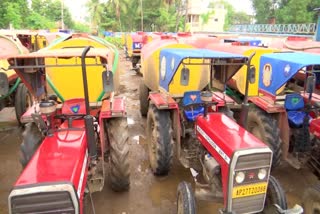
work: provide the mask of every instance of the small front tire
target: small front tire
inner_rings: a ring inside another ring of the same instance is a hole
[[[269,179],[269,183],[268,185],[266,198],[265,205],[264,209],[262,213],[268,214],[269,213],[277,213],[277,209],[276,206],[273,205],[276,204],[283,210],[286,210],[287,208],[287,203],[286,196],[278,180],[274,177],[270,175]]]
[[[196,207],[195,198],[190,184],[184,181],[180,183],[179,183],[177,191],[177,214],[195,214],[196,212]]]

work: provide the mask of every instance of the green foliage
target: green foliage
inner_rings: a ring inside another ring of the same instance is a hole
[[[61,0],[32,0],[30,8],[28,5],[29,0],[14,0],[16,1],[8,0],[0,0],[0,28],[7,28],[11,25],[16,29],[43,29],[56,28],[57,23],[61,21]],[[69,11],[68,8],[64,8],[64,24],[69,28],[73,28],[74,24]]]
[[[116,46],[117,48],[121,49],[123,46],[121,39],[122,38],[116,37],[105,37],[105,40]]]
[[[305,23],[311,23],[317,21],[317,13],[313,10],[320,6],[320,0],[251,0],[256,14],[255,17],[257,23],[261,24],[268,23],[269,18],[273,17],[276,19],[276,23],[286,24]]]
[[[80,23],[75,23],[73,29],[74,30],[77,32],[82,33],[90,33],[90,27],[87,25]]]
[[[42,29],[48,29],[53,28],[55,27],[55,23],[49,20],[38,13],[36,12],[32,12],[26,19],[26,21],[28,28],[35,30]]]

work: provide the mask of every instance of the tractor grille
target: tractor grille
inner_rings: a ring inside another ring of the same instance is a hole
[[[235,211],[235,213],[249,213],[258,211],[262,209],[264,205],[264,199],[265,195],[264,194],[260,194],[260,195],[251,196],[249,197],[239,198],[233,199],[233,211]]]
[[[268,182],[268,175],[264,180],[259,180],[257,176],[259,169],[265,168],[268,172],[271,164],[272,154],[273,153],[269,152],[268,153],[264,152],[265,153],[258,153],[246,155],[239,156],[237,162],[235,166],[235,171],[242,171],[247,173],[245,174],[254,174],[255,176],[250,178],[246,176],[244,182],[240,185],[233,180],[233,186],[250,185],[255,184],[263,182]],[[232,211],[238,214],[243,213],[253,213],[258,212],[262,210],[264,206],[265,194],[258,194],[260,195],[255,195],[237,198],[232,199]]]
[[[37,193],[24,195],[20,195],[12,197],[11,202],[11,207],[12,213],[27,214],[51,214],[55,213],[64,214],[75,214],[75,209],[69,192],[45,192],[43,193]]]

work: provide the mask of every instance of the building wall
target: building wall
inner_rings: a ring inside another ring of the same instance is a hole
[[[207,7],[206,1],[202,0],[189,0],[188,3],[188,8],[187,12],[188,16],[187,29],[192,32],[223,32],[223,28],[225,21],[225,16],[227,12],[225,8],[224,8],[222,4],[215,4],[213,9]],[[207,23],[204,23],[201,17],[201,15],[209,12],[212,11],[214,12],[211,14]]]

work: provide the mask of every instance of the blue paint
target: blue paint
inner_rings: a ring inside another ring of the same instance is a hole
[[[162,49],[160,52],[159,75],[160,86],[168,91],[169,89],[169,85],[183,60],[188,58],[193,59],[233,59],[231,58],[239,59],[243,59],[247,57],[238,54],[234,54],[216,51],[213,51],[205,49],[178,49],[168,48],[166,49]],[[164,68],[161,67],[162,64]]]
[[[79,112],[80,108],[80,104],[77,104],[72,106],[71,105],[70,109],[74,114],[75,112],[75,114]]]
[[[183,107],[184,107],[191,104],[199,104],[203,103],[201,99],[201,92],[199,91],[189,91],[184,93],[184,98],[183,96],[182,103]],[[204,113],[204,107],[200,106],[194,106],[196,107],[185,109],[184,110],[184,114],[188,121],[195,121],[195,120],[199,115],[203,115]]]
[[[320,55],[313,54],[300,52],[291,52],[289,53],[277,53],[265,54],[261,56],[260,62],[259,89],[274,95],[276,95],[276,91],[280,88],[285,84],[301,69],[311,65],[320,65]],[[272,71],[269,73],[268,69],[268,64]],[[266,78],[270,73],[270,79]]]

